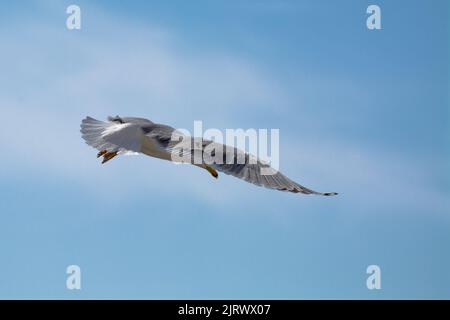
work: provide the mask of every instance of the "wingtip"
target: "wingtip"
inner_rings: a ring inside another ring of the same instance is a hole
[[[325,196],[334,196],[339,194],[336,192],[327,192],[322,194]]]

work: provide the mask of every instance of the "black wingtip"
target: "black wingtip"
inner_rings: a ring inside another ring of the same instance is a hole
[[[323,193],[324,196],[334,196],[339,194],[335,192],[326,192],[328,193]]]

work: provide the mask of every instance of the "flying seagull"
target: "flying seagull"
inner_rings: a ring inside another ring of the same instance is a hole
[[[148,119],[132,117],[117,117],[108,117],[106,122],[97,120],[91,117],[87,117],[81,121],[81,129],[82,137],[86,143],[98,150],[97,157],[103,157],[102,163],[106,163],[118,155],[133,153],[142,153],[149,156],[171,161],[174,161],[174,155],[191,161],[185,161],[207,170],[213,177],[218,178],[218,171],[231,175],[257,185],[277,190],[298,193],[328,196],[336,195],[336,192],[317,192],[307,188],[291,180],[281,173],[274,170],[267,164],[250,154],[236,148],[199,138],[193,138],[183,135],[170,126],[154,123]],[[210,161],[211,157],[217,160],[217,156],[224,161]],[[262,174],[263,170],[269,170],[270,174]],[[201,150],[199,159],[197,150]],[[204,157],[206,153],[210,158]],[[178,140],[173,138],[178,136]]]

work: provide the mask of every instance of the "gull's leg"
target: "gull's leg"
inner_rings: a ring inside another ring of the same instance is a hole
[[[103,164],[110,160],[116,156],[117,156],[118,152],[116,151],[112,151],[114,152],[107,152],[104,154],[103,155],[103,159],[102,164]]]
[[[218,178],[218,172],[213,168],[207,165],[204,166],[204,167],[214,178]]]
[[[98,152],[97,157],[98,158],[102,156],[107,153],[107,150],[100,150],[102,151]]]

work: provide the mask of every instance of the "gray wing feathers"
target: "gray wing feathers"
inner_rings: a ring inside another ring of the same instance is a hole
[[[295,193],[312,194],[328,196],[334,195],[337,193],[331,192],[323,193],[314,191],[303,186],[291,180],[281,173],[277,172],[267,175],[262,174],[261,169],[264,168],[268,168],[270,166],[259,161],[256,163],[249,163],[249,157],[245,157],[246,163],[244,164],[213,164],[212,166],[216,169],[226,174],[234,176],[256,185],[278,190],[291,192]],[[242,151],[235,149],[237,153]]]
[[[269,164],[265,164],[260,161],[253,158],[250,162],[252,156],[238,149],[216,143],[211,141],[188,137],[188,144],[191,148],[187,150],[183,148],[183,152],[189,152],[193,161],[193,152],[196,141],[200,141],[203,151],[207,147],[209,148],[208,153],[211,149],[218,150],[223,150],[224,159],[221,163],[206,163],[217,170],[226,174],[231,175],[256,185],[278,190],[297,193],[323,195],[326,196],[336,195],[338,193],[330,192],[323,193],[311,190],[291,180],[281,173],[274,170],[273,174],[267,175],[262,175],[261,168],[270,168]],[[161,148],[169,152],[173,152],[178,142],[171,140],[174,129],[166,126],[162,126],[156,130],[152,130],[148,135],[155,139],[155,140]],[[237,161],[242,158],[244,161]]]

